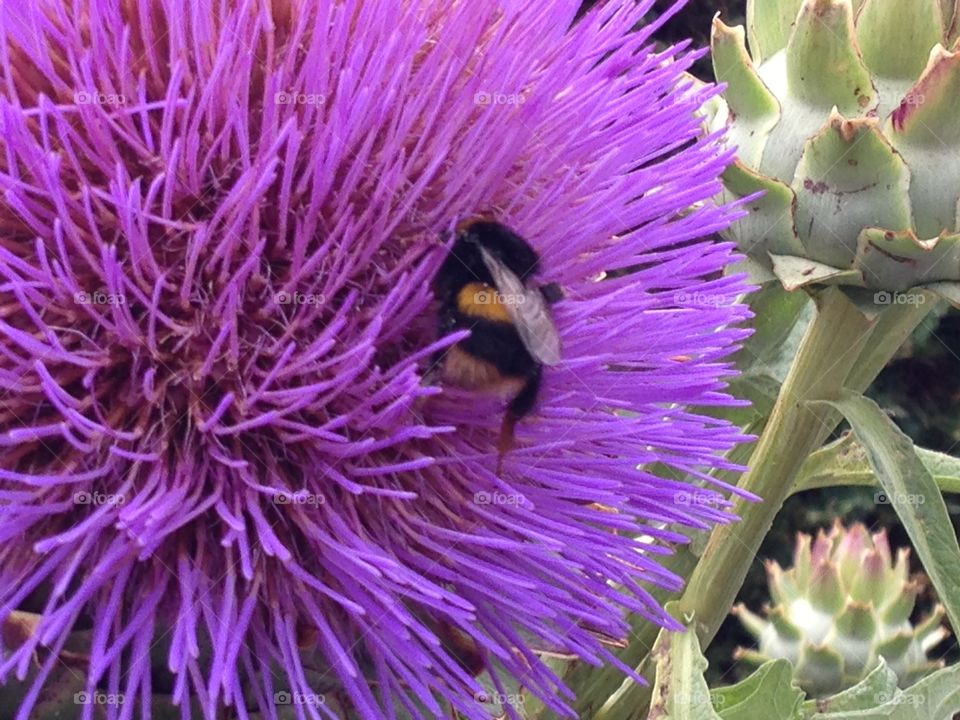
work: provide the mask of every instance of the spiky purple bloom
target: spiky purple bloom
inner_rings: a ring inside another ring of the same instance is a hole
[[[0,5],[0,619],[16,608],[42,614],[36,633],[0,654],[0,681],[24,676],[39,657],[40,667],[18,717],[24,720],[72,629],[90,627],[88,686],[126,695],[109,717],[150,717],[151,651],[164,648],[176,701],[212,719],[223,705],[276,718],[275,692],[324,693],[324,704],[297,705],[297,716],[432,717],[455,708],[466,718],[484,718],[481,683],[459,663],[450,638],[479,647],[499,689],[512,677],[566,715],[566,690],[539,660],[535,650],[564,651],[594,663],[614,659],[599,638],[626,636],[625,610],[671,623],[641,585],[680,586],[657,562],[678,525],[704,528],[727,519],[720,494],[691,504],[685,485],[652,474],[653,463],[701,478],[740,437],[734,428],[698,413],[696,407],[727,404],[728,355],[742,337],[741,281],[721,278],[731,247],[698,239],[728,224],[733,210],[710,205],[726,158],[712,139],[697,140],[696,95],[679,80],[692,59],[678,48],[654,54],[649,29],[632,31],[652,2],[613,2],[571,26],[576,3],[387,3],[229,0],[21,0]],[[560,283],[567,297],[554,308],[565,360],[547,373],[538,410],[523,422],[501,478],[494,473],[502,402],[423,382],[434,352],[458,339],[435,337],[428,283],[444,255],[440,234],[475,212],[491,212],[530,240],[543,257],[543,280]]]

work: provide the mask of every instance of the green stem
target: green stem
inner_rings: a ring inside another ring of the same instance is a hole
[[[694,613],[702,648],[709,645],[734,602],[749,569],[782,504],[791,493],[797,473],[809,454],[821,446],[840,422],[840,414],[821,406],[812,409],[807,402],[836,395],[844,387],[860,392],[865,390],[935,303],[928,293],[925,303],[890,306],[872,323],[836,288],[826,288],[815,297],[817,312],[807,329],[796,357],[782,386],[769,421],[750,458],[750,469],[742,478],[739,487],[763,499],[755,504],[737,499],[733,510],[742,520],[738,523],[716,527],[681,599],[681,610]],[[607,711],[618,705],[617,717],[645,718],[649,702],[650,689],[624,686],[598,716],[613,717]],[[621,702],[629,696],[630,713],[620,715]],[[640,665],[641,673],[648,669],[646,661]]]
[[[795,490],[794,481],[808,455],[822,445],[840,422],[839,413],[821,408],[810,410],[806,401],[823,398],[845,387],[860,392],[867,388],[934,304],[928,293],[925,303],[890,306],[871,323],[837,288],[827,288],[816,297],[817,313],[808,328],[757,447],[736,448],[737,462],[750,462],[751,470],[741,478],[740,487],[764,499],[759,503],[737,502],[734,509],[742,522],[715,529],[694,570],[680,604],[681,611],[694,612],[702,645],[705,649],[727,615],[762,542],[785,499]],[[652,684],[646,687],[629,681],[618,682],[619,688],[611,695],[609,682],[600,684],[605,691],[590,694],[589,713],[580,715],[598,720],[645,719],[654,676],[648,655],[632,666]],[[633,660],[651,647],[660,629],[648,623],[635,630],[630,647]],[[672,557],[664,565],[671,566]]]
[[[864,472],[853,474],[846,474],[841,477],[830,477],[814,478],[802,484],[795,485],[790,491],[790,495],[810,490],[841,487],[880,487],[873,472]],[[960,494],[960,477],[933,476],[935,481],[941,493]]]
[[[816,462],[818,453],[826,451],[845,440],[841,440],[827,446],[809,457],[790,492],[790,496],[811,490],[840,487],[881,487],[877,477],[864,458],[861,466],[849,470],[845,469],[839,472],[817,472]],[[937,452],[917,447],[916,452],[920,460],[930,473],[940,492],[944,494],[960,494],[960,460]]]
[[[734,512],[742,518],[739,523],[718,527],[712,534],[703,557],[691,577],[682,599],[683,609],[695,611],[702,647],[708,645],[731,607],[746,575],[777,513],[790,492],[795,476],[808,455],[822,443],[839,421],[837,411],[808,407],[808,401],[837,395],[855,368],[874,328],[837,288],[828,288],[816,298],[817,312],[807,330],[795,360],[783,384],[765,431],[756,446],[750,462],[750,469],[743,477],[739,487],[762,498],[759,503],[736,500]]]

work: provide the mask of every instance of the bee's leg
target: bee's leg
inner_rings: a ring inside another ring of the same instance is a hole
[[[538,364],[528,376],[525,385],[509,404],[502,423],[498,444],[498,454],[497,475],[501,474],[503,459],[506,453],[514,447],[514,432],[517,421],[531,411],[535,403],[539,390],[541,378],[541,369]]]
[[[564,298],[564,293],[562,288],[558,283],[552,282],[541,287],[541,291],[546,302],[550,304],[553,304]]]
[[[427,366],[421,372],[421,385],[426,386],[435,385],[439,383],[443,373],[443,362],[446,354],[446,350],[441,350],[433,353]]]
[[[421,372],[421,385],[435,385],[443,378],[445,358],[454,346],[449,346],[436,351],[432,354],[428,366]],[[437,337],[441,338],[453,332],[458,328],[454,310],[446,302],[441,309],[437,325]]]
[[[496,473],[499,477],[502,473],[503,460],[506,453],[514,447],[514,432],[517,418],[512,411],[508,409],[502,421],[498,444],[498,455]]]

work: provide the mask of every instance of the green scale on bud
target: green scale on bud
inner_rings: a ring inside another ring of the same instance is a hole
[[[727,199],[764,194],[747,205],[751,212],[728,232],[743,252],[776,275],[788,290],[811,284],[839,284],[895,293],[923,286],[960,305],[960,44],[957,40],[960,0],[747,0],[747,30],[714,20],[711,46],[717,80],[727,85],[724,95],[707,102],[708,125],[713,131],[726,127],[729,145],[737,147],[737,159],[723,176]]]
[[[837,522],[828,534],[821,530],[814,541],[809,535],[799,534],[794,553],[794,566],[784,571],[775,561],[766,564],[773,605],[765,608],[765,618],[751,612],[739,603],[732,611],[759,643],[758,650],[737,649],[737,658],[758,664],[773,659],[787,659],[793,664],[795,681],[809,694],[819,698],[853,686],[877,666],[881,655],[897,676],[901,687],[910,685],[944,663],[927,660],[927,652],[950,634],[941,624],[944,612],[940,605],[915,627],[910,622],[916,599],[923,588],[921,580],[908,578],[908,549],[900,549],[894,563],[885,530],[872,535],[859,523],[846,530]]]

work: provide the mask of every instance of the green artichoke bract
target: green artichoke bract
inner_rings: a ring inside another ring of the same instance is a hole
[[[729,145],[737,147],[737,158],[724,177],[726,193],[736,198],[765,193],[747,206],[752,211],[729,231],[743,252],[773,271],[788,290],[812,283],[844,284],[894,293],[923,285],[960,304],[960,45],[957,41],[960,0],[747,0],[747,31],[715,20],[711,45],[717,79],[728,87],[709,109],[710,129],[726,127]]]
[[[737,649],[736,657],[758,664],[771,659],[787,659],[793,664],[795,681],[810,695],[820,697],[851,687],[875,668],[881,655],[896,673],[901,686],[908,686],[944,663],[927,660],[927,652],[950,634],[941,624],[945,612],[939,604],[930,615],[914,627],[909,620],[923,582],[908,577],[908,549],[899,550],[894,564],[885,530],[872,535],[859,523],[846,530],[837,522],[828,534],[821,530],[814,542],[810,535],[798,535],[793,567],[784,571],[775,561],[766,564],[773,605],[765,609],[766,620],[738,604],[732,611],[759,643],[759,650]]]

